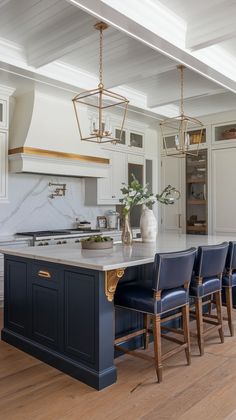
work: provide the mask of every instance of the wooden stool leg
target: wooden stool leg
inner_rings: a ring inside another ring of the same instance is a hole
[[[216,307],[218,321],[221,326],[221,328],[219,330],[219,334],[222,344],[224,341],[223,325],[222,312],[222,306],[221,295],[221,291],[217,291],[216,293],[215,291]]]
[[[226,305],[227,307],[228,323],[229,328],[231,336],[234,336],[234,326],[232,320],[232,310],[233,306],[232,301],[232,287],[225,287]]]
[[[212,304],[210,301],[208,304],[208,314],[211,315],[212,305]],[[209,298],[210,300],[211,302],[212,300],[212,296],[211,294]]]
[[[204,347],[203,328],[203,324],[202,305],[202,298],[196,298],[195,301],[196,318],[197,328],[198,344],[201,357],[204,353]]]
[[[146,332],[144,334],[144,349],[148,349],[149,343],[149,338],[150,322],[150,315],[146,314],[144,314],[144,327],[146,330]]]
[[[153,317],[153,325],[154,345],[155,364],[157,376],[157,381],[160,383],[162,380],[162,370],[161,343],[161,330],[160,317],[159,315]]]
[[[187,344],[187,348],[185,350],[186,355],[187,363],[189,366],[191,364],[191,360],[190,343],[190,339],[189,320],[189,305],[185,305],[187,306],[182,307],[182,315],[183,323],[184,339]]]

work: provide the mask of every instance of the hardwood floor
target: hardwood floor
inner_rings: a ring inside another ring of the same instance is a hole
[[[224,322],[225,338],[225,344],[220,344],[219,336],[217,332],[208,338],[205,343],[205,353],[204,357],[199,357],[197,342],[192,340],[192,366],[187,366],[184,352],[178,354],[164,363],[162,384],[156,384],[156,372],[152,363],[125,355],[116,361],[118,372],[118,380],[116,384],[102,391],[98,392],[68,376],[5,343],[0,340],[0,419],[9,420],[94,420],[121,420],[125,419],[160,420],[174,419],[187,420],[236,420],[236,336],[230,337],[227,322]],[[163,341],[164,350],[169,349],[173,344]],[[0,324],[2,327],[2,310],[0,310]],[[234,320],[236,320],[236,313],[234,309]],[[193,320],[192,326],[196,327]]]

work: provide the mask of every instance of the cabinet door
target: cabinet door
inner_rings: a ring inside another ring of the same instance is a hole
[[[14,331],[27,336],[28,311],[27,300],[27,263],[13,260],[6,260],[6,264],[5,266],[6,272],[4,288],[5,288],[5,296],[4,319],[4,326],[9,328]]]
[[[65,288],[65,321],[64,325],[65,329],[65,353],[79,360],[85,361],[93,365],[95,361],[95,333],[96,335],[95,326],[96,322],[95,317],[95,300],[96,280],[94,275],[87,274],[84,272],[70,270],[66,270],[64,274]]]
[[[5,129],[7,129],[8,125],[8,117],[7,119],[8,113],[8,101],[4,99],[0,99],[0,128]]]
[[[61,272],[59,268],[55,268],[54,266],[35,263],[36,264],[32,264],[31,277],[29,287],[29,296],[31,308],[30,331],[30,336],[36,341],[54,349],[60,349],[62,337],[62,324],[63,308]]]
[[[6,132],[1,132],[0,130],[0,202],[2,201],[6,201],[8,197],[8,136]]]
[[[121,189],[122,187],[122,183],[127,183],[127,157],[125,153],[119,152],[113,152],[112,155],[112,189],[113,189],[112,193],[112,197],[113,197],[116,204],[119,204],[119,199],[123,198],[122,197]]]
[[[236,148],[231,148],[227,149],[212,150],[212,203],[211,207],[213,223],[213,234],[236,234],[236,219],[235,215],[236,201],[236,179],[235,172],[236,152]]]
[[[169,157],[162,157],[162,182],[161,189],[163,190],[167,185],[171,185],[181,192],[181,198],[172,205],[165,205],[159,203],[158,207],[158,211],[161,211],[161,225],[163,231],[176,232],[184,232],[185,228],[185,212],[183,203],[185,202],[185,175],[184,177],[185,169],[184,167],[185,161],[184,159]]]

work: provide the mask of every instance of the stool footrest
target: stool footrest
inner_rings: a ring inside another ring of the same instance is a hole
[[[119,350],[127,354],[150,361],[154,362],[154,357],[140,352],[141,351],[133,350],[129,350],[121,346],[119,346],[115,345],[115,349]]]
[[[128,334],[125,336],[123,336],[119,338],[115,339],[115,344],[118,344],[131,339],[143,334],[146,333],[146,329],[143,329],[136,331],[132,333]]]

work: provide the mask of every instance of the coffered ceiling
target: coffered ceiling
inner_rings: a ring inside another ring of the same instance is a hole
[[[0,82],[6,81],[5,72],[12,74],[22,74],[30,80],[40,80],[52,85],[56,85],[73,93],[80,89],[89,89],[95,87],[98,81],[98,35],[93,26],[98,20],[105,20],[111,25],[104,33],[104,79],[106,87],[111,88],[127,96],[135,108],[140,108],[158,118],[177,115],[180,92],[179,77],[176,65],[181,62],[186,65],[185,76],[185,111],[195,116],[236,109],[236,30],[233,22],[236,10],[236,0],[197,0],[127,0],[123,2],[114,0],[0,0],[0,68],[5,71],[0,74]]]

